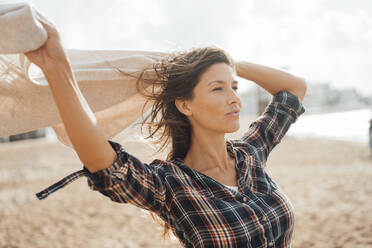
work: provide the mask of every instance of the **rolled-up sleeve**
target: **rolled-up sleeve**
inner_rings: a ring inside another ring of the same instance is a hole
[[[255,121],[251,123],[248,130],[241,139],[242,140],[255,148],[251,150],[255,153],[254,155],[264,163],[265,163],[269,154],[272,150],[281,140],[285,135],[292,124],[297,120],[299,116],[305,112],[305,108],[299,98],[295,95],[287,91],[281,91],[276,93],[262,115],[258,117]]]
[[[117,154],[117,157],[113,164],[107,168],[93,173],[88,172],[88,184],[91,189],[98,191],[109,198],[113,201],[121,203],[129,203],[147,210],[156,212],[160,211],[164,205],[166,193],[166,188],[160,175],[152,166],[142,162],[138,159],[125,151],[125,149],[118,143],[117,143],[110,140],[108,141]]]

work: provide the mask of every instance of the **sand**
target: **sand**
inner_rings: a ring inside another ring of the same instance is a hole
[[[161,235],[161,228],[151,218],[148,213],[129,205],[115,203],[102,195],[89,189],[85,178],[80,179],[62,190],[41,201],[36,199],[35,194],[57,180],[82,166],[75,152],[57,141],[48,141],[44,139],[37,139],[0,144],[0,248],[31,247],[132,247],[181,247],[173,236],[163,242]],[[372,247],[372,161],[367,145],[357,143],[310,138],[302,139],[287,136],[272,152],[267,163],[269,173],[288,195],[295,208],[296,214],[296,225],[292,244],[293,248],[308,247],[345,248]],[[127,149],[140,152],[133,142]]]

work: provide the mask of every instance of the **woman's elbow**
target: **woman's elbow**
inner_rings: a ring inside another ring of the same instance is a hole
[[[290,92],[292,93],[298,97],[302,102],[306,94],[307,88],[307,84],[305,79],[301,77],[300,77],[296,84],[296,87]]]

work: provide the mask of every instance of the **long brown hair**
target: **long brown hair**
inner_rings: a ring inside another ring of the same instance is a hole
[[[171,147],[166,159],[171,160],[178,158],[184,159],[191,145],[191,141],[192,127],[187,117],[178,110],[175,104],[176,99],[192,100],[194,97],[194,89],[200,79],[202,74],[212,65],[218,63],[224,63],[231,66],[235,72],[235,65],[230,55],[220,48],[213,46],[194,48],[190,50],[174,52],[164,57],[147,68],[144,68],[139,74],[136,84],[137,91],[142,95],[147,98],[145,105],[151,101],[152,105],[150,113],[145,117],[141,123],[141,133],[144,125],[147,125],[149,134],[146,139],[152,138],[154,144],[162,144],[157,152],[162,151],[170,143]],[[145,78],[144,75],[149,70],[155,71],[155,78]],[[163,237],[168,234],[169,228],[168,224],[164,222],[164,228]],[[149,88],[149,84],[151,89],[150,93],[143,89]],[[142,110],[142,115],[145,108],[144,106]]]

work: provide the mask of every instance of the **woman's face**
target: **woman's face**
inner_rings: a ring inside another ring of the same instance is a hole
[[[224,63],[219,63],[211,66],[203,73],[198,83],[194,89],[194,98],[187,102],[188,109],[186,114],[188,117],[193,128],[200,128],[219,133],[229,133],[237,131],[240,127],[239,118],[239,112],[242,106],[241,100],[237,93],[238,83],[235,79],[233,69],[228,65]]]

